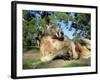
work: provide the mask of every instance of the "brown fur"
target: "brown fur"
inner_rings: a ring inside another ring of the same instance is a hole
[[[56,36],[44,36],[41,40],[40,48],[41,60],[43,62],[47,62],[52,60],[58,56],[60,55],[67,54],[69,60],[74,59],[86,59],[90,57],[90,55],[91,51],[84,45],[82,45],[82,44],[78,42],[71,44],[72,42],[66,37],[65,36],[63,41],[58,40]]]
[[[64,41],[61,41],[57,39],[52,36],[46,36],[41,39],[40,51],[41,57],[41,61],[43,61],[44,62],[53,60],[56,56],[61,55],[64,53],[66,53],[68,48],[70,45],[70,43],[67,43],[70,41],[66,38],[65,37]]]
[[[75,45],[75,53],[73,52],[74,48],[73,50],[71,46],[67,51],[68,56],[69,54],[69,59],[76,59],[72,57],[75,55],[79,55],[75,58],[78,59],[86,59],[90,57],[90,55],[91,51],[84,45],[85,46],[81,45],[78,41]]]
[[[68,59],[70,60],[73,59],[73,55],[72,48],[69,48],[67,51],[67,55],[69,55]]]
[[[82,46],[80,43],[76,43],[76,51],[78,54],[79,55],[78,58],[89,58],[90,56],[90,50],[88,50],[86,46]]]

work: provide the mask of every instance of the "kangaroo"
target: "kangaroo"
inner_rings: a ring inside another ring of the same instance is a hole
[[[70,44],[70,40],[66,37],[64,35],[64,40],[63,41],[58,39],[57,37],[51,36],[46,36],[42,38],[41,41],[40,47],[41,61],[43,62],[47,62],[53,60],[55,57],[60,56],[67,53],[67,49],[69,48]]]

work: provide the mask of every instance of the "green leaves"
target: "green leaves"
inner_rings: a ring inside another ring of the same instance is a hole
[[[70,17],[64,12],[55,12],[55,16],[57,17],[57,20],[61,21],[64,20],[62,21],[67,22],[68,21]]]
[[[91,25],[90,24],[91,20],[90,22],[91,16],[90,14],[82,13],[75,13],[74,17],[75,17],[73,22],[72,23],[71,27],[72,27],[78,30],[81,30],[82,32],[83,33],[79,34],[76,32],[73,34],[77,33],[76,34],[75,38],[78,34],[78,36],[83,37],[90,39],[90,36],[92,35],[88,34],[84,34],[88,31],[90,34],[91,32]]]
[[[31,17],[30,11],[23,10],[23,19],[27,21],[31,21],[32,19],[32,15]]]
[[[34,34],[36,34],[40,32],[41,32],[41,34],[47,33],[46,32],[46,26],[47,24],[45,20],[45,16],[48,16],[50,19],[50,23],[54,25],[56,25],[61,22],[64,22],[60,24],[61,26],[66,25],[65,27],[67,27],[64,29],[68,30],[67,29],[70,31],[73,31],[73,27],[75,31],[73,34],[74,38],[77,37],[84,37],[90,39],[91,39],[91,15],[86,13],[80,13],[64,12],[59,12],[43,11],[35,11],[27,10],[23,10],[23,25],[22,23],[23,27],[23,47],[27,46],[31,46],[36,45],[36,43],[32,43],[33,38]],[[70,27],[68,27],[69,25],[69,20],[72,24],[71,23]],[[78,33],[78,30],[82,31],[80,32],[82,33]]]

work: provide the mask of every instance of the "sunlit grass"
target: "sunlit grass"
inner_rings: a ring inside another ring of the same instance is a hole
[[[57,68],[57,67],[84,67],[84,66],[90,66],[90,60],[83,60],[83,61],[81,60],[80,62],[79,60],[64,61],[62,60],[63,61],[63,66],[61,62],[61,66],[58,66],[58,65],[60,65],[60,64],[57,65],[57,63],[55,63],[54,61],[48,62],[47,63],[42,63],[40,60],[35,60],[33,59],[33,60],[25,60],[23,61],[23,69]],[[58,60],[60,62],[60,60]],[[57,60],[56,61],[57,61]],[[54,63],[53,62],[54,62]],[[57,65],[57,66],[56,66]]]
[[[40,59],[39,54],[40,56],[39,51],[39,49],[33,49],[35,50],[30,50],[23,54],[23,69],[35,69],[48,68],[60,68],[67,67],[65,68],[70,67],[78,67],[91,66],[91,59],[85,59],[71,60],[67,60],[59,59],[53,60],[49,62],[44,62],[46,63],[41,62]]]

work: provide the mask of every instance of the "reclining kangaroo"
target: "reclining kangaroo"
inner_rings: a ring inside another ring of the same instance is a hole
[[[75,43],[72,41],[66,36],[64,36],[64,40],[63,41],[58,39],[55,35],[55,37],[53,36],[44,36],[41,40],[40,49],[41,61],[43,62],[47,62],[52,60],[58,56],[66,55],[68,55],[64,57],[70,56],[67,58],[70,59],[82,59],[80,58],[85,59],[86,59],[90,57],[90,53],[91,53],[90,49],[87,48],[87,45],[83,45],[80,43],[79,42],[79,41]]]

